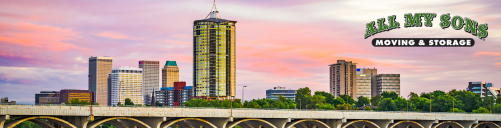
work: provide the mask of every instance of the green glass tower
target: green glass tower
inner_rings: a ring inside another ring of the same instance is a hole
[[[235,96],[235,77],[236,73],[235,60],[235,25],[236,21],[221,19],[218,11],[212,11],[208,16],[208,18],[194,21],[193,30],[194,56],[193,61],[194,65],[193,70],[193,79],[195,90],[195,96],[200,97],[204,97],[212,99],[221,98],[229,98]]]

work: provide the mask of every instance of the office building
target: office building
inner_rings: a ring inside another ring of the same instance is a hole
[[[337,60],[337,63],[329,65],[330,73],[330,93],[336,97],[340,96],[341,95],[348,95],[352,97],[352,98],[356,98],[357,94],[356,77],[356,64],[351,61],[339,60]]]
[[[194,21],[193,28],[194,50],[194,56],[193,61],[194,65],[193,70],[193,79],[195,90],[195,95],[198,97],[207,97],[211,99],[235,97],[236,74],[235,65],[236,61],[235,57],[236,49],[235,27],[236,21],[223,19],[219,16],[219,12],[216,10],[209,13],[208,18]]]
[[[364,67],[360,69],[359,67],[357,70],[357,74],[363,74],[370,75],[371,77],[371,97],[376,96],[377,94],[377,69],[375,67],[371,69],[372,68],[367,68]]]
[[[159,91],[155,91],[155,100],[157,101],[164,106],[183,106],[183,103],[189,101],[193,96],[193,86],[186,86],[186,82],[182,81],[178,81],[180,82],[174,82],[174,87],[164,87]]]
[[[179,81],[179,69],[177,65],[176,61],[166,61],[166,63],[163,69],[162,70],[162,87],[173,87],[174,83],[175,82]]]
[[[1,98],[0,103],[0,104],[5,105],[15,105],[16,103],[16,101],[10,101],[9,103],[8,98],[9,97],[3,97],[5,98]]]
[[[139,68],[143,69],[143,99],[146,104],[150,104],[151,102],[151,97],[154,90],[159,90],[160,84],[160,78],[159,74],[160,72],[159,61],[152,61],[142,60],[140,61],[139,62]]]
[[[357,89],[357,95],[355,99],[359,99],[357,98],[361,96],[371,98],[372,96],[372,76],[369,74],[358,74],[356,75]]]
[[[267,99],[278,100],[280,96],[284,97],[288,99],[290,99],[294,101],[295,99],[296,90],[292,89],[286,89],[286,87],[282,87],[278,86],[279,87],[273,87],[275,88],[266,90],[266,97]]]
[[[60,91],[41,91],[40,93],[36,93],[35,96],[35,103],[36,105],[51,104],[60,104],[59,97],[60,99],[59,92]]]
[[[377,78],[377,85],[376,92],[377,90],[377,95],[381,95],[382,93],[386,91],[391,92],[396,92],[399,96],[400,94],[400,74],[378,74],[376,80]]]
[[[496,98],[499,96],[501,96],[500,89],[498,88],[493,87],[493,83],[483,82],[479,81],[481,82],[469,82],[469,84],[467,90],[472,92],[475,93],[480,94],[481,97],[492,96],[494,96]]]
[[[131,67],[127,67],[121,66],[123,67],[113,68],[112,67],[112,71],[109,75],[109,85],[110,91],[109,96],[110,98],[108,102],[111,103],[107,105],[117,105],[119,101],[122,105],[123,104],[125,103],[125,99],[128,98],[135,104],[139,104],[143,105],[144,103],[142,87],[143,78],[142,73],[143,75],[143,71],[141,68]]]
[[[94,93],[95,96],[93,100],[102,105],[104,105],[108,104],[108,81],[107,83],[109,73],[111,72],[112,66],[112,57],[104,56],[97,57],[93,56],[89,58],[89,90]]]
[[[79,99],[79,101],[86,101],[90,103],[94,102],[91,100],[92,94],[89,90],[84,90],[68,89],[64,89],[59,92],[59,100],[61,104],[70,102],[70,100],[75,99]]]

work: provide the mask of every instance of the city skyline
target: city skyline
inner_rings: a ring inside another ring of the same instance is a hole
[[[359,67],[377,67],[378,74],[397,73],[401,74],[401,90],[402,96],[408,95],[410,91],[418,93],[438,90],[465,89],[470,81],[483,81],[490,82],[499,87],[501,83],[501,39],[500,26],[494,23],[501,22],[501,16],[494,12],[500,12],[501,1],[486,1],[482,3],[467,1],[448,1],[397,3],[393,2],[387,3],[370,2],[366,4],[358,4],[363,1],[348,1],[344,2],[328,1],[289,2],[285,1],[216,1],[223,19],[230,19],[239,21],[237,36],[237,68],[236,98],[241,98],[242,86],[248,86],[245,90],[245,99],[265,98],[264,90],[277,86],[284,86],[295,89],[308,87],[314,91],[322,91],[329,92],[328,64],[334,63],[339,59],[351,60]],[[115,1],[95,2],[86,1],[30,2],[4,1],[0,6],[5,9],[0,11],[0,76],[0,97],[5,97],[22,104],[34,104],[33,94],[42,91],[69,89],[88,89],[88,56],[113,56],[113,68],[124,65],[135,66],[139,60],[177,60],[180,70],[180,80],[188,80],[186,85],[192,85],[193,70],[192,21],[202,19],[210,10],[213,1],[165,1],[150,3],[122,2]],[[361,36],[365,29],[365,23],[390,15],[397,15],[400,23],[404,22],[402,14],[421,12],[427,10],[439,14],[446,13],[468,17],[489,25],[489,37],[484,42],[460,30],[447,29],[443,30],[438,26],[439,20],[433,21],[434,27],[400,29],[378,34],[366,40]],[[370,39],[384,37],[450,37],[475,38],[476,46],[465,48],[374,48],[370,43]],[[400,5],[392,9],[372,8],[368,6],[377,7]],[[38,8],[35,10],[24,10],[27,8]],[[347,12],[351,8],[359,9]],[[83,6],[92,4],[92,7]]]

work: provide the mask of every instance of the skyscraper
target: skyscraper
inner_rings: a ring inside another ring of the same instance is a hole
[[[219,98],[229,98],[235,96],[235,78],[236,74],[235,67],[235,25],[236,21],[221,19],[217,10],[216,10],[209,13],[208,18],[194,21],[193,29],[194,45],[193,49],[194,53],[193,64],[194,62],[193,73],[193,80],[195,89],[195,96],[200,97],[207,97],[212,99]]]
[[[111,74],[112,64],[112,57],[104,56],[94,57],[96,56],[91,56],[89,59],[89,90],[94,93],[95,96],[93,100],[102,105],[107,105],[108,103],[108,76],[110,72]]]
[[[396,92],[399,96],[400,94],[400,74],[378,74],[377,77],[377,89],[376,87],[377,94],[375,95],[380,95],[384,92],[386,91],[391,92]]]
[[[358,91],[359,92],[365,92],[370,91],[370,93],[364,93],[364,95],[362,96],[370,98],[377,95],[377,90],[376,92],[377,86],[377,69],[375,68],[372,69],[363,67],[365,68],[357,68],[357,89]],[[358,90],[358,89],[362,89],[360,88],[368,89],[370,90]],[[358,82],[359,78],[362,79],[366,79],[364,80],[360,80],[362,81]],[[361,96],[361,94],[356,93],[359,95],[357,96]],[[369,81],[367,81],[367,79],[371,80]],[[366,95],[366,94],[370,94],[371,95]],[[369,78],[367,77],[371,77]],[[360,86],[361,85],[363,86]]]
[[[109,83],[110,92],[109,95],[109,104],[107,105],[117,105],[119,101],[121,104],[125,104],[125,99],[128,98],[135,104],[144,104],[142,85],[143,80],[143,71],[141,68],[129,67],[122,67],[124,66],[117,68],[113,68],[111,73],[109,73],[109,78],[110,76]]]
[[[163,69],[162,70],[162,87],[174,87],[174,82],[180,81],[179,80],[179,69],[177,65],[176,61],[166,61],[166,63]],[[158,90],[157,88],[156,90]]]
[[[346,95],[346,94],[352,97],[352,98],[356,98],[357,94],[356,73],[356,63],[352,63],[351,61],[339,60],[337,60],[337,63],[329,65],[330,67],[330,93],[336,97],[340,96],[341,95]]]
[[[160,61],[152,61],[142,60],[140,61],[139,62],[139,68],[142,68],[143,70],[143,88],[142,86],[143,92],[143,96],[144,102],[148,104],[152,102],[151,98],[153,94],[152,94],[154,90],[159,90],[160,82],[159,69],[160,71],[159,62]]]

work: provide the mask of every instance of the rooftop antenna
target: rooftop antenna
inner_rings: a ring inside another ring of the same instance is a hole
[[[218,13],[217,9],[215,2],[215,0],[214,0],[213,4],[213,8],[212,6],[210,13],[206,16],[206,19],[213,13],[217,13],[217,14],[216,14],[217,18],[221,18],[219,14]],[[213,11],[214,9],[214,12]]]

